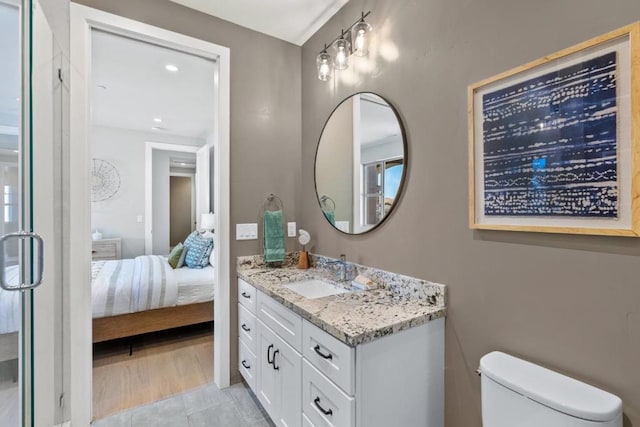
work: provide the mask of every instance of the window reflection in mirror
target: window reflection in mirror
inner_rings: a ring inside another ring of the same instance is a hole
[[[325,125],[317,150],[315,170],[317,196],[322,211],[327,221],[340,231],[351,234],[365,233],[378,225],[389,215],[394,206],[402,189],[405,173],[406,142],[400,120],[394,108],[380,96],[370,93],[360,93],[347,98],[336,108]]]

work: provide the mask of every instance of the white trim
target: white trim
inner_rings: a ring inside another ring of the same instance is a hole
[[[33,421],[35,426],[54,425],[58,409],[56,402],[57,394],[61,391],[56,386],[56,375],[61,368],[56,353],[56,345],[62,334],[55,330],[61,315],[57,297],[60,284],[55,282],[61,267],[54,254],[59,243],[56,230],[56,204],[55,178],[56,174],[54,134],[54,101],[56,100],[53,76],[54,62],[54,50],[51,41],[53,34],[43,10],[38,2],[32,13],[32,72],[31,85],[32,99],[31,108],[33,116],[32,125],[32,146],[33,164],[31,169],[33,189],[31,206],[33,217],[33,229],[45,239],[44,271],[43,284],[34,291],[33,306],[33,337],[34,367],[33,376],[34,416]],[[23,196],[28,198],[28,188],[23,188]],[[25,158],[28,154],[26,146],[21,155]]]
[[[91,29],[96,28],[215,60],[219,66],[215,78],[219,88],[214,94],[217,111],[213,144],[215,148],[215,197],[216,227],[219,244],[215,253],[217,266],[214,320],[215,345],[214,350],[214,381],[221,388],[227,388],[230,383],[230,224],[229,202],[230,198],[230,52],[228,48],[77,4],[70,3],[71,74],[70,91],[71,115],[69,160],[70,178],[70,240],[72,244],[70,250],[71,267],[70,276],[70,365],[74,367],[71,371],[69,395],[72,425],[89,426],[91,419],[92,394],[91,377],[92,371],[91,348],[91,302],[90,287],[86,285],[91,280],[90,265],[90,210],[89,171],[87,167],[90,157],[89,132]]]
[[[152,219],[153,207],[152,195],[153,191],[153,150],[170,151],[196,153],[200,147],[166,143],[154,142],[147,141],[145,144],[145,213],[144,217],[145,237],[145,254],[150,256],[153,252],[153,233],[152,227],[153,223]]]

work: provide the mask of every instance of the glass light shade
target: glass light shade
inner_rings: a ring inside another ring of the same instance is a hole
[[[202,229],[208,231],[213,230],[215,227],[215,214],[211,213],[206,213],[208,214],[202,214],[201,218],[200,227]]]
[[[327,81],[331,78],[333,69],[333,59],[326,51],[322,51],[318,56],[316,61],[317,63],[318,76],[319,80],[323,81]]]
[[[353,49],[353,54],[357,56],[364,56],[368,55],[369,51],[369,34],[368,34],[371,30],[371,26],[363,20],[362,20],[354,26],[352,31]]]
[[[349,66],[349,53],[350,46],[348,41],[342,37],[335,42],[334,47],[336,52],[335,57],[335,68],[339,70],[346,70]]]

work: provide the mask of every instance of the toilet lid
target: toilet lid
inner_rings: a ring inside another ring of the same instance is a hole
[[[601,422],[610,421],[614,419],[622,413],[622,403],[621,399],[610,393],[545,368],[500,352],[492,352],[482,357],[480,364],[481,373],[496,382],[537,402],[563,413],[582,419]]]

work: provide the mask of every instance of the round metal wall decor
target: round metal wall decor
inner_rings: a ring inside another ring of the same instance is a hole
[[[113,197],[118,191],[120,187],[120,176],[118,171],[113,164],[101,159],[93,159],[92,164],[92,202],[99,202],[107,200]]]

